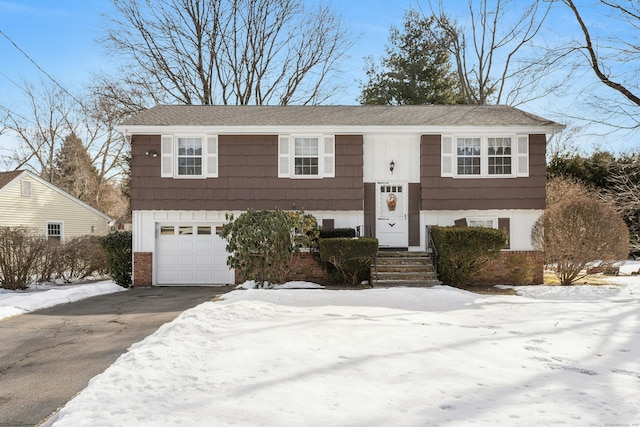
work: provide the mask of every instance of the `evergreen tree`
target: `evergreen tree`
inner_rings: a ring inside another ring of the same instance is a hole
[[[369,80],[363,88],[359,100],[362,104],[377,105],[404,105],[449,104],[462,103],[462,96],[459,91],[457,79],[451,65],[449,46],[450,40],[438,27],[434,17],[423,17],[413,9],[406,13],[402,30],[392,27],[386,53],[377,65],[371,57],[367,58],[368,64],[366,71]]]
[[[62,145],[56,154],[54,162],[54,175],[53,183],[65,191],[84,202],[94,207],[98,207],[99,193],[99,186],[98,173],[96,169],[93,165],[90,157],[80,138],[74,133],[70,133],[65,139]]]

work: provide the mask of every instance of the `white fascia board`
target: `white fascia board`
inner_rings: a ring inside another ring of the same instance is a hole
[[[551,126],[536,126],[532,127],[516,126],[479,126],[473,127],[451,126],[312,126],[184,126],[150,126],[133,125],[129,126],[119,126],[115,128],[126,136],[138,134],[150,135],[159,134],[199,134],[236,135],[259,134],[263,135],[294,134],[416,134],[424,135],[431,134],[454,134],[469,133],[484,134],[499,133],[522,134],[546,134],[551,135],[561,131],[563,127]]]

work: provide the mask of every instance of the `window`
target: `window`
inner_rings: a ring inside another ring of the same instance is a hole
[[[202,175],[202,156],[203,152],[202,147],[202,138],[188,137],[190,138],[178,138],[177,146],[178,150],[178,176],[193,175]]]
[[[488,138],[488,175],[511,175],[512,171],[511,150],[511,138],[508,137],[504,138]]]
[[[63,233],[63,224],[60,222],[47,222],[46,226],[47,228],[47,239],[49,240],[62,241]]]
[[[319,142],[318,138],[303,137],[305,138],[294,138],[294,175],[299,176],[317,176],[319,171]]]
[[[457,138],[457,175],[480,175],[481,171],[481,142],[480,138]]]
[[[333,135],[300,135],[296,136],[280,135],[278,139],[278,177],[283,178],[324,178],[335,177],[335,143]]]
[[[527,177],[529,173],[529,143],[527,135],[485,136],[470,135],[472,136],[443,136],[441,142],[441,177],[471,177],[480,178],[495,177],[499,178],[512,177]]]
[[[217,135],[163,135],[161,138],[161,176],[172,178],[205,178],[218,176],[218,140]]]
[[[23,180],[22,182],[21,180],[21,192],[23,197],[31,197],[32,193],[32,182],[27,180]]]
[[[467,223],[469,227],[476,227],[493,228],[497,228],[497,218],[467,218]]]

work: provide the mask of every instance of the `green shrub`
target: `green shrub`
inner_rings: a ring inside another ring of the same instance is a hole
[[[300,248],[314,248],[318,235],[317,220],[312,216],[300,211],[283,211],[278,209],[273,211],[259,211],[249,210],[243,213],[236,218],[232,215],[227,215],[227,222],[223,227],[221,236],[227,240],[227,252],[231,254],[227,259],[227,263],[230,267],[235,269],[244,280],[255,280],[257,284],[274,283],[282,283],[291,269],[291,263],[294,254],[299,252]]]
[[[432,235],[438,255],[437,262],[437,269],[441,282],[455,286],[469,284],[470,279],[478,275],[486,263],[499,257],[501,249],[506,245],[507,237],[503,231],[494,229],[477,227],[432,227]]]
[[[353,228],[335,228],[326,230],[322,229],[319,234],[319,238],[323,239],[324,238],[352,238],[356,237],[356,230]]]
[[[338,277],[343,283],[347,283],[351,285],[357,285],[362,280],[368,279],[370,275],[370,267],[378,249],[378,240],[374,238],[327,238],[318,240],[321,261],[326,265],[333,267],[338,273]]]
[[[113,232],[100,238],[100,243],[103,249],[110,275],[116,284],[126,288],[132,285],[132,235],[130,231]]]

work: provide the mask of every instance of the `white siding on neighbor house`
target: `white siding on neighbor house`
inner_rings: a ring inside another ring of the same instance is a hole
[[[542,214],[544,210],[457,210],[455,211],[421,211],[421,242],[425,241],[425,225],[453,226],[455,220],[463,218],[510,218],[510,251],[530,251],[534,249],[531,243],[531,231],[533,226],[537,220]]]
[[[32,178],[24,173],[0,191],[0,226],[23,226],[35,229],[39,233],[46,234],[46,222],[59,222],[63,224],[63,239],[65,240],[75,237],[94,234],[100,236],[108,233],[108,220],[91,209]],[[29,180],[31,184],[31,197],[22,196],[22,180]]]

